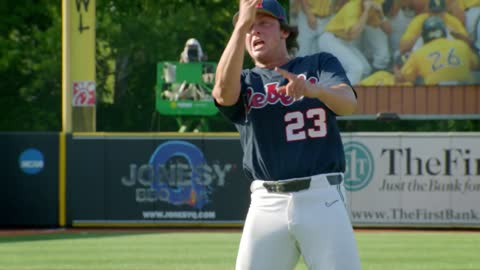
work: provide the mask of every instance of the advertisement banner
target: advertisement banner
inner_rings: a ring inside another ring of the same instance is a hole
[[[95,106],[96,104],[96,85],[94,81],[78,81],[73,83],[72,106],[77,107],[91,106]]]
[[[137,136],[133,138],[123,137],[77,137],[71,143],[69,154],[72,158],[69,168],[72,173],[69,182],[70,191],[69,216],[74,226],[119,224],[129,226],[136,224],[164,224],[179,223],[242,224],[250,200],[248,187],[241,168],[241,149],[237,138],[230,140],[219,138],[194,137],[190,138],[178,137],[168,139]],[[84,194],[88,194],[87,201]]]
[[[479,134],[449,134],[445,133],[417,134],[413,133],[403,134],[387,134],[353,134],[344,137],[347,165],[345,184],[350,196],[349,204],[353,224],[362,226],[385,225],[397,226],[401,225],[467,226],[480,225],[480,159]]]
[[[242,170],[242,154],[238,136],[196,136],[180,135],[168,137],[161,135],[112,135],[74,135],[68,142],[67,223],[74,226],[188,226],[242,225],[250,202],[250,191]],[[345,186],[348,192],[348,205],[353,226],[361,227],[480,227],[480,133],[342,133],[346,159]]]

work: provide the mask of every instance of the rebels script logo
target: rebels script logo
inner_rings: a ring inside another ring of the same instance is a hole
[[[247,110],[248,112],[253,108],[257,109],[265,107],[267,105],[273,105],[279,102],[285,106],[289,106],[296,101],[291,97],[278,92],[279,84],[278,82],[270,83],[265,85],[264,86],[265,93],[257,92],[256,93],[252,87],[247,87],[247,100],[248,98]],[[316,77],[310,77],[308,80],[310,83],[315,84],[319,81]],[[305,80],[306,76],[303,74],[301,74],[297,77]]]

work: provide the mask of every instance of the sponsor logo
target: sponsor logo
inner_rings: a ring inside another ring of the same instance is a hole
[[[388,176],[476,176],[480,175],[480,157],[473,155],[470,149],[458,148],[449,148],[439,149],[439,153],[433,156],[428,156],[410,147],[403,148],[383,148],[381,152],[381,157],[387,159]]]
[[[344,148],[346,160],[346,165],[345,180],[344,184],[347,191],[358,191],[364,188],[369,184],[372,179],[374,171],[374,161],[373,157],[371,153],[367,147],[361,143],[357,142],[349,142],[344,144]]]
[[[478,181],[480,173],[480,157],[470,149],[466,148],[444,148],[438,147],[435,153],[427,154],[412,147],[399,147],[397,148],[382,148],[380,156],[386,163],[381,167],[387,169],[379,186],[379,191],[392,192],[401,192],[405,191],[414,192],[456,192],[464,194],[470,192],[480,192],[480,184]]]
[[[94,81],[77,81],[73,82],[73,88],[72,105],[76,107],[93,106],[95,106],[96,102],[95,94],[96,90],[96,85]]]
[[[29,148],[21,153],[19,157],[19,166],[22,171],[27,174],[33,175],[38,173],[42,171],[44,167],[44,158],[42,153],[38,150],[34,148]]]
[[[233,164],[221,164],[217,161],[208,163],[204,156],[202,151],[195,145],[184,141],[168,141],[158,146],[151,156],[148,164],[136,165],[138,164],[130,164],[130,173],[129,177],[122,177],[121,181],[124,186],[131,187],[136,187],[136,202],[149,202],[162,201],[174,205],[188,205],[195,208],[200,209],[210,202],[211,192],[217,187],[224,187],[226,176],[233,168]]]

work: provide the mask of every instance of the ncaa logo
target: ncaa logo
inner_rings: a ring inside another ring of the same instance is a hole
[[[344,148],[346,160],[346,165],[345,180],[344,185],[347,191],[358,191],[362,189],[368,185],[371,180],[373,176],[374,168],[374,161],[371,153],[367,147],[361,143],[357,142],[349,142],[344,144]]]
[[[21,153],[19,157],[19,166],[22,171],[26,174],[34,175],[42,171],[44,167],[44,158],[42,152],[34,148],[29,148]]]

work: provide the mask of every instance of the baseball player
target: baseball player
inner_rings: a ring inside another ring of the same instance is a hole
[[[401,70],[401,76],[400,80],[408,81],[414,83],[420,78],[423,79],[424,84],[431,85],[439,84],[440,85],[446,85],[469,84],[473,82],[472,70],[477,68],[479,63],[478,57],[467,43],[463,41],[455,39],[447,39],[447,34],[446,25],[440,17],[434,16],[430,16],[424,23],[422,29],[422,36],[425,42],[423,46],[411,54]]]
[[[319,52],[318,45],[318,40],[320,36],[324,31],[324,28],[333,16],[334,12],[340,8],[347,0],[326,0],[322,1],[312,0],[294,0],[293,4],[299,7],[297,21],[298,28],[299,32],[297,40],[299,46],[297,56],[303,56]]]
[[[325,31],[320,37],[319,42],[319,47],[320,51],[331,53],[336,55],[347,72],[347,76],[353,85],[357,83],[364,77],[371,73],[372,67],[365,56],[355,45],[355,40],[359,39],[366,30],[370,28],[368,40],[372,41],[371,47],[373,52],[373,63],[376,69],[381,69],[386,67],[390,60],[390,56],[388,48],[388,40],[385,34],[381,34],[382,31],[378,29],[388,22],[384,19],[382,7],[380,4],[372,0],[351,0],[342,7],[335,15],[326,26]]]
[[[415,16],[408,26],[400,41],[400,51],[402,54],[410,51],[414,51],[423,44],[423,40],[421,38],[422,26],[425,20],[431,16],[440,16],[447,26],[447,37],[461,39],[469,43],[471,43],[466,30],[462,22],[456,17],[450,14],[446,10],[446,5],[445,0],[429,0],[429,12],[418,14],[420,15]]]
[[[345,161],[342,143],[335,115],[351,114],[357,108],[356,96],[339,61],[331,54],[323,53],[302,57],[290,58],[288,50],[289,39],[295,39],[296,29],[289,25],[283,7],[275,0],[240,0],[239,11],[234,17],[234,29],[217,66],[215,86],[212,92],[216,106],[235,126],[240,134],[240,141],[244,152],[243,166],[246,177],[250,181],[251,202],[245,222],[236,262],[236,270],[257,269],[293,270],[301,254],[310,270],[330,269],[335,270],[360,270],[360,263],[353,232],[345,202],[345,192],[342,184]],[[245,49],[253,60],[255,67],[242,71]]]
[[[360,38],[355,41],[354,43],[357,47],[367,58],[373,69],[374,70],[379,70],[388,68],[391,61],[391,54],[389,46],[388,36],[392,31],[392,26],[384,12],[384,5],[387,0],[373,0],[371,4],[375,7],[368,13],[368,18],[364,30],[361,34]]]

